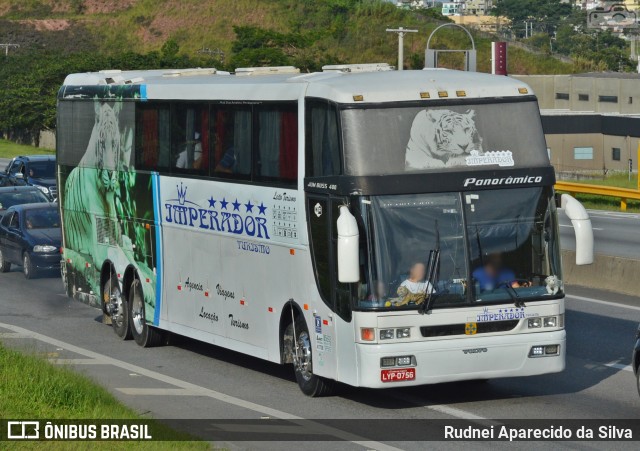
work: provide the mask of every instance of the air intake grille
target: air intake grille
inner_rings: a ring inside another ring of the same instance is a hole
[[[117,225],[116,221],[108,218],[96,217],[96,229],[97,240],[98,244],[113,246],[117,246]]]
[[[446,336],[465,335],[465,323],[461,323],[457,324],[430,326],[422,326],[420,330],[423,337],[437,337]],[[507,321],[498,321],[477,323],[477,330],[476,334],[491,333],[511,331],[518,325],[519,320],[509,320]]]

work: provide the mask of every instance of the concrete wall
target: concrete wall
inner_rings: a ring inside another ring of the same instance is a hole
[[[39,147],[42,148],[56,150],[56,136],[54,131],[48,130],[46,131],[41,131],[39,138]]]
[[[640,274],[640,260],[634,260],[618,257],[600,255],[596,255],[593,265],[579,266],[575,266],[575,251],[563,250],[562,252],[564,279],[565,285],[574,285],[611,291],[625,294],[638,296],[640,292],[639,286]]]

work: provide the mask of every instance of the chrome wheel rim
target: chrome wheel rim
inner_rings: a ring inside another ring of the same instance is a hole
[[[297,343],[298,348],[294,355],[294,363],[296,370],[303,378],[306,381],[310,380],[313,374],[312,371],[311,344],[309,335],[306,331],[302,331],[299,335]]]
[[[133,325],[138,335],[142,334],[144,327],[144,307],[143,302],[139,294],[138,290],[134,289],[134,293],[132,305],[132,319]]]
[[[119,287],[115,287],[110,283],[105,286],[105,290],[103,294],[103,301],[106,307],[107,307],[106,311],[110,311],[108,307],[115,299],[119,314],[116,316],[122,316],[122,295]]]

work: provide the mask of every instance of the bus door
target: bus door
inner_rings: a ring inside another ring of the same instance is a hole
[[[354,339],[351,324],[351,284],[343,284],[338,282],[337,266],[337,230],[336,223],[339,213],[339,206],[345,204],[346,199],[338,197],[315,195],[309,195],[307,199],[307,211],[309,223],[310,241],[314,263],[314,269],[317,286],[323,301],[330,311],[326,316],[320,314],[320,308],[314,319],[314,323],[308,325],[313,339],[315,353],[314,358],[314,371],[323,376],[338,378],[338,360],[355,358],[355,356],[344,355],[351,347],[346,343],[353,343]],[[344,340],[344,346],[339,348],[339,341]],[[316,363],[320,368],[316,369]]]

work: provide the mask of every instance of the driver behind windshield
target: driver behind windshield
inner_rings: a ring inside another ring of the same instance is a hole
[[[504,287],[508,287],[517,288],[530,286],[530,282],[517,281],[514,271],[508,268],[504,267],[503,263],[502,254],[498,253],[493,253],[484,258],[483,265],[475,269],[472,274],[473,279],[478,283],[481,292],[491,291],[497,288]]]

